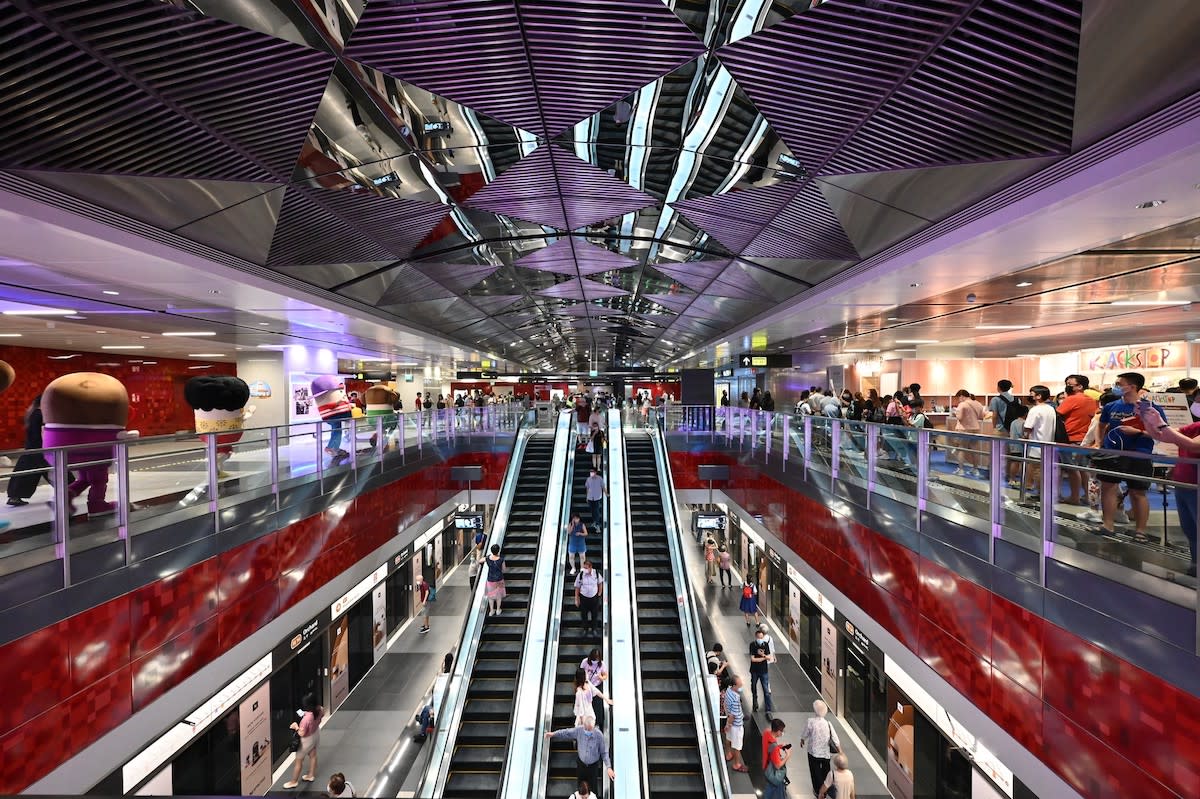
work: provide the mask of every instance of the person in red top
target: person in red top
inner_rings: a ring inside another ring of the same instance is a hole
[[[762,740],[762,767],[765,773],[769,762],[777,768],[784,768],[791,755],[792,744],[784,744],[781,739],[786,728],[785,722],[777,718],[772,720],[770,730],[763,733]],[[774,785],[767,781],[763,795],[763,799],[787,799],[786,785]]]
[[[1170,476],[1171,480],[1189,485],[1175,487],[1176,506],[1181,526],[1188,542],[1191,562],[1186,574],[1194,577],[1197,573],[1197,495],[1198,469],[1196,463],[1176,463]],[[1137,412],[1147,435],[1155,440],[1176,445],[1179,449],[1178,455],[1182,458],[1200,458],[1200,422],[1194,422],[1175,430],[1165,423],[1155,406],[1148,403],[1139,403]]]
[[[1075,446],[1079,446],[1087,434],[1092,420],[1099,407],[1097,400],[1086,394],[1090,380],[1084,375],[1071,374],[1066,377],[1064,383],[1066,396],[1056,409],[1058,414],[1063,417],[1069,443]],[[1072,505],[1084,505],[1086,500],[1086,489],[1087,481],[1083,471],[1075,468],[1065,469],[1068,482],[1069,496],[1059,501]],[[1082,465],[1083,456],[1075,453],[1062,452],[1063,462],[1074,465]]]

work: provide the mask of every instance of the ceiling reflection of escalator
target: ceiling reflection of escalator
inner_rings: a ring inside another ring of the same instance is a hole
[[[660,477],[651,440],[644,436],[627,438],[627,484],[629,488],[630,528],[633,539],[633,578],[636,591],[637,654],[640,662],[648,796],[654,799],[704,796],[706,791],[692,695],[684,653],[682,624],[671,560],[661,494]]]
[[[507,594],[501,616],[488,618],[483,628],[452,755],[444,797],[494,797],[498,795],[507,758],[513,708],[525,635],[529,599],[550,472],[554,441],[550,436],[535,436],[528,441],[519,471],[503,543],[503,553],[507,566],[505,577]]]

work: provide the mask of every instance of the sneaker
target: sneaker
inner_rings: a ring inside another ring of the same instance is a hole
[[[1118,510],[1114,516],[1114,524],[1124,525],[1128,525],[1131,523],[1126,513],[1122,510]]]
[[[956,476],[964,476],[966,473],[961,466],[956,468],[952,475]]]
[[[1075,516],[1078,521],[1090,523],[1097,523],[1102,521],[1102,514],[1092,509],[1089,509]]]
[[[18,498],[10,498],[7,502],[8,506],[17,507],[28,505],[28,501]]]
[[[431,628],[427,627],[423,627],[418,629],[420,634],[425,634],[429,632]]]
[[[570,570],[569,574],[573,576],[574,575],[576,574],[576,570],[573,566]]]

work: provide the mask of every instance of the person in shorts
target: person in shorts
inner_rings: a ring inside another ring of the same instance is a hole
[[[418,611],[418,616],[421,621],[421,626],[418,630],[419,633],[424,634],[428,633],[430,629],[429,621],[430,615],[430,603],[429,599],[431,592],[431,587],[422,574],[417,587],[419,604]]]
[[[734,676],[730,682],[724,696],[727,719],[724,731],[728,739],[731,753],[727,760],[730,764],[730,770],[746,773],[748,769],[744,763],[741,752],[744,742],[744,717],[740,692],[744,683],[740,676]]]
[[[1135,540],[1141,542],[1147,541],[1146,528],[1149,518],[1149,500],[1146,494],[1153,471],[1153,461],[1148,457],[1137,457],[1121,453],[1133,453],[1147,456],[1152,453],[1155,441],[1145,430],[1144,423],[1138,412],[1138,402],[1146,381],[1141,373],[1128,372],[1117,376],[1111,389],[1118,399],[1105,405],[1101,412],[1098,434],[1101,438],[1101,450],[1107,450],[1094,459],[1093,464],[1100,470],[1096,476],[1101,485],[1102,525],[1095,532],[1102,535],[1112,535],[1114,531],[1114,518],[1120,502],[1119,485],[1123,481],[1128,489]],[[1167,424],[1165,414],[1159,405],[1150,404],[1161,419],[1161,424]]]

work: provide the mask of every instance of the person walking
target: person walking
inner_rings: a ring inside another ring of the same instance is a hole
[[[585,717],[591,718],[594,723],[598,723],[599,715],[593,701],[598,698],[602,700],[609,706],[613,704],[612,700],[603,693],[598,686],[592,683],[588,678],[586,669],[581,667],[576,670],[574,689],[574,711],[576,719],[575,726],[582,726]]]
[[[1174,492],[1177,512],[1182,530],[1189,546],[1190,562],[1186,574],[1194,578],[1197,574],[1197,495],[1198,469],[1195,463],[1180,461],[1174,465],[1169,479],[1184,485],[1175,485]],[[1175,429],[1163,421],[1153,405],[1145,403],[1138,406],[1138,415],[1148,436],[1156,440],[1177,446],[1179,457],[1188,459],[1200,457],[1200,423],[1191,423]]]
[[[814,716],[807,719],[805,731],[801,740],[801,746],[807,748],[810,777],[814,796],[821,793],[831,769],[830,758],[841,750],[840,741],[832,725],[827,719],[828,707],[824,701],[818,699],[813,704]],[[838,799],[842,799],[840,792]]]
[[[594,569],[591,560],[584,560],[574,582],[575,598],[575,604],[580,612],[580,623],[584,630],[585,635],[598,634],[603,624],[603,619],[601,613],[601,601],[604,585],[604,578]]]
[[[725,545],[721,544],[718,548],[717,557],[717,562],[721,576],[721,585],[723,591],[727,587],[732,588],[732,556]]]
[[[42,432],[44,425],[44,418],[40,407],[41,395],[38,394],[24,414],[25,434],[25,452],[20,455],[15,464],[7,486],[7,505],[15,507],[27,505],[41,480],[51,483],[50,465],[42,452],[28,452],[43,448]]]
[[[300,721],[291,723],[290,728],[298,734],[300,739],[300,747],[296,753],[294,772],[291,780],[282,786],[287,789],[296,788],[301,780],[308,782],[314,782],[317,769],[318,750],[320,735],[320,722],[324,714],[324,708],[318,704],[314,694],[308,693],[302,698],[301,707],[303,714]],[[303,768],[305,761],[311,757],[310,766],[306,774]]]
[[[739,607],[744,616],[748,628],[754,623],[760,620],[761,614],[758,605],[758,590],[756,586],[753,582],[751,573],[747,571],[742,591],[742,597],[740,601]]]
[[[717,569],[717,543],[710,533],[704,543],[705,572],[706,572],[707,583],[711,585],[715,584]]]
[[[740,676],[733,676],[724,694],[724,699],[727,719],[724,731],[728,739],[731,753],[727,758],[731,770],[745,773],[749,770],[744,763],[741,752],[744,741],[744,714],[742,708],[740,692],[743,686],[743,682]]]
[[[792,744],[781,742],[787,726],[780,718],[771,721],[770,729],[763,734],[763,767],[766,784],[762,799],[786,799],[788,779],[786,765],[791,756]]]
[[[430,629],[429,620],[431,607],[430,606],[431,588],[423,574],[417,586],[418,592],[418,617],[421,621],[422,625],[418,630],[419,634],[424,634],[428,633]]]
[[[587,530],[578,513],[572,513],[567,525],[566,530],[568,544],[567,553],[567,564],[570,569],[570,575],[576,575],[575,556],[577,556],[581,568],[586,554],[586,542]]]
[[[498,544],[492,544],[489,556],[485,559],[486,575],[485,595],[488,601],[488,616],[500,616],[502,603],[506,595],[506,590],[504,574],[506,570],[506,564]]]
[[[833,767],[821,789],[818,795],[818,799],[836,796],[836,799],[857,799],[853,774],[849,769],[848,757],[844,754],[837,754],[832,761]]]
[[[759,628],[755,633],[755,639],[751,641],[749,645],[752,704],[752,712],[758,712],[758,687],[761,683],[764,698],[765,710],[769,718],[774,709],[769,680],[769,664],[775,660],[770,644],[767,640],[763,629]]]
[[[603,786],[601,766],[606,767],[608,779],[615,779],[615,772],[612,767],[606,740],[602,732],[596,728],[594,716],[589,715],[584,717],[582,725],[545,733],[546,739],[557,740],[569,739],[575,742],[577,763],[577,779],[597,788]]]
[[[603,529],[603,505],[606,494],[606,485],[599,469],[594,467],[585,482],[585,490],[593,527],[599,530]]]

